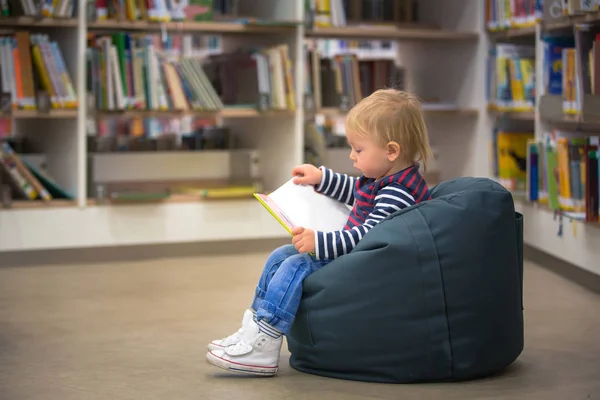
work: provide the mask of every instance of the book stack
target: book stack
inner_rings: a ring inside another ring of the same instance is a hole
[[[0,37],[0,91],[4,98],[2,103],[9,103],[12,110],[35,110],[42,107],[37,96],[42,92],[47,94],[50,108],[55,109],[76,109],[78,105],[77,95],[72,80],[61,51],[57,43],[44,34],[31,34],[26,31],[18,31],[13,35]]]
[[[500,43],[491,49],[488,59],[486,93],[487,100],[491,106],[500,111],[527,112],[533,111],[535,104],[535,46]]]
[[[550,132],[545,132],[540,140],[529,139],[527,153],[527,194],[528,200],[546,205],[551,209],[561,211],[570,218],[594,222],[599,222],[599,172],[598,156],[600,135],[583,136],[578,132],[554,129]]]

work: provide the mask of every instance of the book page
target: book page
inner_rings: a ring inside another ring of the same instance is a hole
[[[315,191],[313,186],[305,185],[297,185],[293,183],[293,179],[290,180],[268,196],[273,201],[276,203],[276,207],[296,226],[301,226],[312,229],[316,231],[331,231],[343,229],[350,213],[351,208],[343,203]]]
[[[291,231],[295,226],[291,219],[282,211],[274,200],[267,195],[261,194],[254,194],[261,200],[262,200],[269,210],[286,228],[291,234]]]

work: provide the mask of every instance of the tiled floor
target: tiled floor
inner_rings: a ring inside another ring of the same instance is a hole
[[[60,266],[0,268],[0,400],[36,399],[77,400],[139,399],[143,400],[226,399],[445,399],[550,399],[571,400],[600,399],[600,296],[528,262],[525,269],[526,344],[524,353],[503,376],[466,383],[414,385],[388,385],[343,381],[302,374],[291,369],[287,361],[288,353],[284,350],[279,374],[274,378],[251,378],[223,373],[205,361],[206,343],[237,330],[243,310],[250,300],[265,254],[148,261],[141,262]]]

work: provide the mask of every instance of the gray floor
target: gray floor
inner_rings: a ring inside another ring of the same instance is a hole
[[[205,361],[206,342],[237,330],[242,311],[247,305],[265,256],[261,254],[86,265],[7,268],[0,268],[0,400],[36,399],[89,400],[128,399],[246,399],[484,399],[554,399],[569,400],[600,399],[600,296],[528,262],[525,270],[526,348],[519,360],[502,376],[470,383],[415,385],[378,385],[321,378],[296,372],[289,367],[286,350],[282,355],[280,374],[274,378],[247,378],[220,372]]]

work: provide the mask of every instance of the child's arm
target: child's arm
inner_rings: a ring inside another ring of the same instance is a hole
[[[356,178],[345,174],[336,173],[329,169],[321,166],[322,176],[321,183],[315,186],[316,191],[351,206],[354,204],[354,189],[356,182]]]
[[[348,230],[341,230],[330,232],[323,232],[319,231],[315,232],[315,259],[333,259],[350,252],[367,233],[377,224],[391,214],[397,211],[415,204],[415,200],[403,186],[398,184],[392,184],[380,190],[375,198],[375,205],[373,210],[367,217],[363,223]]]

